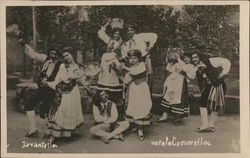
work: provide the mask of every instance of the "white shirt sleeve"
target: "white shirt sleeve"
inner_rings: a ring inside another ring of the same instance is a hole
[[[35,50],[28,45],[26,45],[26,47],[25,54],[31,58],[36,62],[42,64],[44,63],[47,57],[47,55],[38,53],[34,51]]]
[[[105,27],[101,27],[101,28],[98,32],[98,37],[102,40],[107,44],[108,44],[111,39],[106,33],[105,34],[106,28]]]
[[[158,38],[157,34],[153,33],[140,33],[135,35],[138,36],[135,38],[139,38],[137,39],[141,40],[145,42],[149,42],[149,47],[153,47],[157,40],[157,36]]]
[[[229,73],[227,72],[229,72],[231,67],[231,63],[228,59],[217,57],[213,58],[211,58],[209,59],[211,63],[214,67],[219,67],[221,66],[223,70],[222,71],[221,73],[225,75]]]
[[[186,64],[184,65],[183,66],[183,71],[187,73],[185,74],[189,77],[187,78],[194,79],[195,79],[196,75],[196,70],[194,66],[190,64]]]
[[[180,64],[182,71],[184,71],[186,73],[187,77],[191,79],[195,79],[196,74],[196,70],[194,66],[195,65],[189,64],[185,64],[184,61],[183,61],[180,59],[178,59],[178,63]]]

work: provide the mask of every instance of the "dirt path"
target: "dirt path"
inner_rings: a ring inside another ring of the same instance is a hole
[[[39,143],[43,142],[46,143],[46,139],[38,138],[28,138],[24,137],[25,131],[24,129],[28,129],[27,119],[25,115],[14,111],[12,105],[8,103],[7,112],[8,110],[7,121],[8,126],[7,130],[8,152],[13,153],[194,153],[216,153],[239,152],[240,148],[239,143],[240,134],[239,115],[230,115],[219,117],[216,126],[217,131],[214,133],[197,133],[192,130],[196,128],[200,125],[200,115],[193,115],[184,119],[183,125],[175,126],[172,122],[159,124],[154,122],[152,126],[146,129],[145,140],[143,141],[138,140],[136,133],[129,133],[125,135],[125,141],[123,142],[117,140],[113,140],[107,145],[98,139],[92,137],[89,132],[89,128],[93,123],[93,119],[91,114],[85,114],[85,125],[81,128],[82,137],[74,140],[62,140],[56,143],[57,148],[50,148],[46,149],[29,147],[30,148],[23,148],[23,140],[27,143]],[[166,139],[173,139],[175,144],[178,141],[199,141],[208,142],[212,145],[201,145],[197,146],[193,145],[179,146],[180,147],[161,144],[158,143],[166,142]],[[44,121],[37,116],[38,127],[42,136],[45,127]],[[9,93],[9,99],[14,95]],[[154,120],[159,116],[154,116]]]

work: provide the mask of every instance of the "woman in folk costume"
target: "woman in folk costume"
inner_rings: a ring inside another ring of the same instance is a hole
[[[166,67],[166,70],[170,72],[170,74],[166,79],[164,83],[163,98],[161,104],[162,110],[163,108],[163,113],[162,117],[158,119],[158,122],[161,122],[168,121],[168,114],[169,114],[173,115],[175,119],[174,120],[175,124],[178,125],[183,117],[187,117],[189,113],[188,100],[188,91],[187,78],[194,79],[195,77],[195,71],[194,66],[188,65],[190,64],[185,64],[180,58],[180,56],[178,52],[172,52],[167,56],[166,60],[168,63]]]
[[[122,58],[121,55],[121,47],[123,40],[122,42],[121,35],[121,30],[123,26],[123,21],[119,19],[115,18],[117,19],[109,20],[107,24],[99,30],[98,34],[99,38],[103,40],[107,45],[107,52],[103,54],[101,61],[101,67],[102,69],[98,76],[98,82],[97,89],[100,90],[108,90],[110,93],[110,100],[114,101],[116,103],[119,115],[118,119],[119,121],[124,119],[124,103],[122,94],[123,90],[122,77],[122,70],[121,63],[118,61]],[[111,39],[106,33],[106,27],[111,24],[112,29],[111,31],[113,36]]]
[[[147,71],[147,81],[150,87],[151,90],[152,86],[151,79],[152,70],[152,66],[151,62],[150,53],[151,50],[154,46],[156,42],[158,37],[156,33],[137,33],[137,26],[134,24],[129,24],[127,27],[127,35],[129,39],[122,45],[122,55],[124,59],[126,57],[128,52],[131,50],[137,49],[141,51],[142,55],[142,61],[144,61],[146,65]]]
[[[129,59],[130,61],[131,67],[129,67],[123,66],[125,70],[129,71],[128,72],[125,77],[124,81],[128,86],[126,97],[126,107],[127,105],[126,114],[126,118],[130,123],[131,126],[133,123],[137,126],[138,132],[138,136],[140,140],[144,140],[143,130],[143,126],[152,124],[151,123],[151,118],[152,116],[150,112],[151,110],[152,104],[151,97],[148,84],[147,85],[146,78],[146,67],[145,63],[140,61],[142,57],[141,51],[139,50],[132,50],[128,52]]]
[[[228,73],[230,70],[231,64],[229,60],[224,58],[216,57],[209,57],[204,54],[200,54],[196,53],[192,55],[192,60],[196,67],[197,73],[196,71],[196,76],[202,95],[201,93],[200,106],[200,111],[202,122],[202,126],[194,130],[197,132],[215,132],[215,123],[219,110],[223,113],[225,106],[224,96],[226,91],[225,77]],[[208,121],[208,109],[212,111],[210,121]]]
[[[101,28],[98,32],[98,36],[103,42],[107,44],[107,52],[114,52],[116,53],[118,58],[120,59],[122,57],[121,54],[121,47],[123,43],[123,41],[121,37],[123,26],[123,20],[116,18],[112,19],[109,19],[107,23],[103,26]],[[106,34],[107,28],[109,26],[111,27],[111,31],[110,32],[111,36],[110,36]]]
[[[59,97],[58,106],[51,109],[50,115],[49,116],[49,120],[48,127],[46,131],[46,135],[50,137],[49,142],[52,143],[56,138],[61,137],[70,137],[74,134],[77,134],[77,131],[82,123],[84,122],[82,111],[82,109],[79,89],[77,83],[81,77],[78,66],[75,62],[73,56],[73,50],[70,46],[63,49],[62,55],[64,59],[64,63],[60,67],[59,71],[55,79],[55,81],[51,82],[47,82],[48,86],[56,90]]]

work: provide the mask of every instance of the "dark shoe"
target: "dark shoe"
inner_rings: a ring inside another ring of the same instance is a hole
[[[38,129],[37,131],[36,129],[35,131],[31,133],[27,133],[26,132],[25,137],[31,137],[29,138],[35,137],[33,138],[38,137],[39,133]]]
[[[50,135],[45,133],[42,137],[43,139],[51,137],[50,136]]]
[[[212,132],[210,127],[206,128],[203,129],[199,128],[198,128],[193,131],[203,133],[208,132]]]
[[[181,121],[182,120],[176,119],[175,118],[174,123],[176,126],[180,125]]]

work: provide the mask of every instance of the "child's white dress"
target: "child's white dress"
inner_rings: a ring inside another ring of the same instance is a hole
[[[166,87],[166,89],[164,93],[161,105],[167,109],[164,109],[168,112],[172,112],[174,114],[178,114],[187,116],[189,112],[188,103],[188,92],[187,81],[187,77],[194,79],[195,77],[195,70],[193,65],[189,64],[185,64],[184,62],[180,61],[178,63],[172,64],[168,64],[166,68],[166,70],[170,72],[170,74],[166,79],[164,83],[164,87]]]

